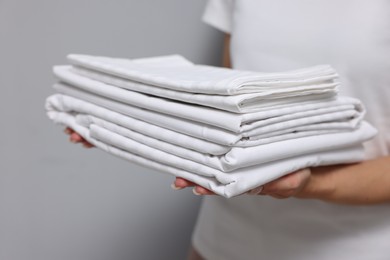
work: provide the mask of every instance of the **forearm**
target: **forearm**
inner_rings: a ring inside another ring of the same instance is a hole
[[[371,160],[356,164],[321,167],[313,168],[310,179],[302,191],[296,197],[318,199],[334,203],[363,205],[390,202],[390,157],[383,157],[373,160]]]
[[[225,34],[224,38],[223,53],[222,66],[227,68],[231,68],[232,67],[230,53],[230,38],[231,38],[230,34]]]

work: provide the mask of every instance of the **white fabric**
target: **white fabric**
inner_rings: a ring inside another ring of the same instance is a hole
[[[126,113],[123,114],[115,112],[75,98],[58,94],[48,99],[47,101],[51,110],[55,110],[67,112],[76,111],[81,114],[89,115],[118,125],[140,133],[142,133],[148,136],[157,138],[166,142],[177,145],[206,154],[215,155],[219,155],[227,153],[232,148],[230,147],[216,144],[203,139],[197,138],[177,132],[149,123],[139,120],[130,116],[125,116]],[[118,109],[120,113],[122,109]]]
[[[210,24],[231,33],[231,54],[234,67],[245,70],[274,71],[286,70],[326,63],[336,68],[341,78],[341,93],[361,99],[367,108],[367,120],[379,128],[379,135],[366,145],[369,158],[388,155],[390,150],[390,112],[389,108],[390,92],[390,48],[388,43],[390,28],[390,4],[388,0],[342,0],[338,1],[324,0],[315,1],[307,0],[211,0],[203,18]],[[258,196],[241,196],[228,200],[217,196],[205,197],[193,238],[194,245],[206,259],[225,260],[235,259],[324,260],[335,259],[374,260],[388,260],[390,253],[389,241],[390,231],[390,208],[388,204],[372,206],[345,206],[326,203],[320,201],[295,199],[279,200]]]
[[[349,99],[340,103],[343,105],[349,104],[349,107],[339,107],[336,111],[334,107],[329,108],[330,103],[324,103],[317,105],[318,101],[309,100],[307,103],[308,106],[304,106],[300,103],[289,107],[285,106],[281,108],[266,108],[260,111],[246,114],[238,114],[207,107],[188,104],[157,97],[151,96],[120,88],[78,75],[71,72],[68,68],[57,67],[53,70],[57,77],[63,81],[86,91],[139,107],[187,119],[225,129],[237,133],[242,133],[244,137],[254,137],[267,130],[259,130],[259,125],[253,122],[262,119],[270,117],[272,112],[268,111],[272,109],[275,115],[285,113],[292,114],[294,110],[306,113],[310,112],[312,117],[306,114],[302,120],[297,119],[303,114],[295,114],[289,116],[295,127],[333,120],[340,120],[340,126],[348,124],[345,127],[356,125],[356,122],[360,120],[362,115],[361,111],[362,109],[358,101]],[[317,108],[325,105],[328,109],[318,111],[308,110],[310,105]],[[283,126],[270,124],[274,131],[283,129]],[[334,113],[323,113],[329,111]],[[264,120],[261,125],[264,126]],[[351,107],[355,105],[356,108]]]
[[[103,73],[87,69],[77,66],[58,66],[53,69],[58,74],[62,74],[61,72],[65,70],[70,70],[75,73],[95,80],[101,82],[127,89],[139,92],[195,104],[217,108],[228,111],[240,113],[254,112],[268,107],[285,106],[290,103],[303,102],[307,100],[320,99],[333,96],[335,91],[338,87],[338,83],[334,82],[309,86],[295,87],[293,89],[285,88],[264,90],[259,93],[244,94],[228,96],[183,92],[144,84]],[[162,62],[162,65],[165,66],[166,62]]]
[[[207,125],[197,122],[171,116],[148,110],[135,107],[118,102],[74,88],[68,85],[61,84],[57,84],[53,86],[58,92],[78,98],[109,109],[155,125],[157,125],[171,130],[226,146],[252,146],[285,140],[294,137],[294,133],[287,133],[287,134],[268,137],[268,136],[261,140],[261,136],[251,136],[251,131],[238,134],[219,128]],[[275,131],[292,127],[297,127],[297,123],[301,124],[303,129],[293,129],[299,131],[296,137],[301,137],[333,132],[333,130],[342,131],[349,131],[355,129],[361,120],[364,111],[359,102],[353,99],[346,98],[322,104],[318,104],[321,108],[325,105],[334,107],[341,104],[341,108],[346,104],[355,104],[355,108],[358,113],[357,117],[347,119],[350,113],[350,110],[333,113],[324,114],[320,112],[317,118],[313,117],[301,118],[299,115],[297,122],[288,117],[288,120],[253,129],[252,132],[260,132],[268,128],[269,131]],[[277,109],[273,111],[256,112],[256,118],[265,118],[265,120],[273,115],[279,115],[290,111],[294,111],[294,107],[290,109]],[[204,117],[210,121],[210,117],[219,120],[224,117],[213,116],[212,109],[207,113],[202,113]],[[156,103],[145,102],[143,103],[138,99],[132,99],[144,106],[150,104],[158,108]],[[303,108],[316,107],[316,103],[305,106],[297,107],[297,111]],[[340,115],[348,120],[337,122],[328,122],[340,118]],[[179,111],[172,109],[173,114],[183,113],[184,110]],[[314,122],[318,123],[318,118],[322,118],[323,123],[317,124],[311,124]],[[118,99],[123,100],[125,96],[117,95]],[[249,120],[249,128],[256,126],[256,122],[251,125]],[[107,91],[107,95],[112,96],[114,92]],[[223,111],[217,111],[221,116]],[[249,114],[243,114],[244,118]],[[240,122],[236,120],[236,125]],[[198,113],[197,117],[202,116]],[[122,93],[125,95],[129,93]]]
[[[47,101],[47,107],[50,117],[54,118],[53,114],[57,112],[66,112],[76,117],[76,122],[87,128],[92,124],[109,131],[143,144],[151,148],[157,149],[177,156],[218,170],[224,172],[230,172],[241,168],[270,162],[306,154],[339,149],[358,145],[374,136],[376,132],[372,127],[365,123],[355,131],[345,132],[340,132],[331,134],[317,135],[301,138],[294,138],[281,142],[270,143],[270,144],[244,148],[240,147],[234,147],[227,149],[225,153],[217,156],[205,152],[216,148],[214,143],[201,140],[146,123],[74,98],[57,94],[51,97]],[[195,173],[202,174],[210,172],[208,175],[221,175],[216,171],[198,165],[199,173],[197,169]],[[203,144],[200,151],[191,142]],[[134,150],[124,149],[130,152],[134,153]],[[156,161],[160,158],[148,158]],[[196,150],[187,149],[191,147]]]
[[[207,3],[207,7],[204,13],[203,18],[207,23],[213,26],[226,33],[230,33],[232,29],[233,19],[233,1],[235,0],[224,0],[220,1],[208,1]]]
[[[230,95],[250,93],[260,93],[266,91],[272,92],[273,90],[288,89],[285,91],[293,91],[297,87],[302,91],[305,85],[309,90],[313,85],[328,83],[333,83],[337,76],[336,72],[330,66],[322,65],[291,71],[276,73],[265,73],[233,70],[225,68],[220,68],[202,65],[192,65],[188,62],[185,66],[181,63],[177,66],[172,65],[168,66],[149,66],[146,62],[141,63],[123,59],[112,59],[114,58],[72,54],[67,56],[71,64],[95,70],[125,78],[135,81],[181,91],[196,93],[201,93],[225,95]],[[324,88],[329,86],[326,84]]]
[[[364,155],[361,143],[374,135],[376,131],[365,122],[358,130],[351,133],[341,134],[325,135],[321,138],[313,137],[308,140],[302,139],[276,143],[268,145],[241,149],[229,154],[229,158],[211,158],[189,149],[159,140],[158,132],[153,138],[98,118],[80,113],[88,110],[95,111],[100,110],[87,103],[59,95],[48,98],[46,105],[49,117],[56,122],[66,125],[81,133],[86,140],[109,152],[118,155],[117,149],[122,150],[122,157],[134,162],[139,162],[133,156],[140,156],[148,161],[153,161],[165,172],[176,174],[172,168],[180,170],[180,176],[194,181],[227,198],[238,195],[290,172],[304,167],[340,163],[348,163],[362,160]],[[228,173],[217,169],[224,163],[229,163],[229,160],[237,163],[236,170],[232,169]],[[112,113],[101,108],[100,112],[105,113],[105,118],[111,118]],[[298,144],[307,143],[303,150]],[[264,159],[258,156],[267,153]],[[256,166],[242,168],[251,164]],[[247,165],[238,165],[243,161]],[[80,107],[80,111],[76,111],[76,107]],[[259,160],[252,157],[257,155]],[[295,149],[288,148],[295,145]],[[279,151],[284,148],[283,154]],[[177,135],[173,134],[172,138]]]

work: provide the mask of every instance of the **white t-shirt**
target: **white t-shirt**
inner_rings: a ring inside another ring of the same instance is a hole
[[[372,158],[389,154],[390,146],[390,0],[384,0],[238,0],[210,0],[203,19],[213,26],[231,35],[231,55],[234,68],[264,71],[278,71],[298,68],[320,64],[330,64],[336,68],[340,74],[343,85],[341,90],[342,94],[357,97],[365,103],[368,110],[366,119],[378,128],[380,133],[375,139],[367,144],[368,157]],[[314,200],[303,200],[295,199],[277,200],[269,197],[244,195],[231,199],[226,199],[216,196],[205,197],[193,237],[193,244],[206,259],[216,260],[221,259],[276,259],[281,260],[327,259],[359,260],[390,259],[390,204],[371,206],[342,206]]]

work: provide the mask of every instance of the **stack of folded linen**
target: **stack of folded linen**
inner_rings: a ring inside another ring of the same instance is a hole
[[[364,108],[358,99],[337,96],[338,76],[330,66],[325,65],[280,73],[264,73],[243,71],[193,64],[179,55],[132,60],[82,55],[68,55],[70,65],[54,67],[54,73],[61,82],[53,86],[59,93],[47,98],[46,105],[49,118],[55,122],[71,127],[89,142],[105,151],[133,162],[187,179],[207,188],[222,196],[229,197],[235,196],[299,169],[316,166],[356,162],[364,159],[363,142],[376,135],[376,130],[363,120]]]

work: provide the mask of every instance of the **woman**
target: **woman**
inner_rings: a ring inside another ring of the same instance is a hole
[[[390,259],[390,156],[390,113],[388,105],[390,98],[390,1],[386,0],[288,0],[210,0],[203,18],[206,22],[226,33],[224,66],[230,66],[230,53],[232,68],[263,71],[280,71],[322,64],[331,64],[340,74],[342,81],[341,93],[359,98],[366,104],[368,112],[366,119],[379,129],[379,135],[366,146],[368,161],[357,164],[307,169],[289,175],[250,192],[254,194],[270,196],[241,196],[231,199],[226,199],[216,196],[205,197],[193,238],[193,247],[189,259],[297,259]],[[173,187],[179,189],[194,185],[186,180],[177,178]],[[199,195],[212,195],[211,191],[195,185],[194,192]],[[78,134],[68,130],[74,142],[84,142]],[[274,198],[290,198],[286,200],[278,200]]]
[[[279,198],[296,197],[286,200],[277,200],[262,196],[242,196],[228,200],[214,196],[207,197],[204,202],[193,237],[193,244],[198,253],[208,259],[388,259],[390,254],[390,205],[384,202],[390,202],[390,157],[388,157],[390,145],[390,113],[388,103],[390,99],[390,1],[382,0],[367,1],[361,0],[318,1],[304,0],[283,1],[279,0],[211,0],[206,10],[205,21],[231,35],[231,48],[233,68],[264,71],[279,71],[326,63],[330,64],[338,70],[342,79],[342,93],[362,99],[368,110],[367,119],[379,129],[380,134],[366,146],[369,160],[363,163],[346,166],[324,167],[301,171],[264,186],[260,194]],[[179,189],[193,184],[177,178],[175,184]],[[210,194],[210,192],[200,187],[195,187],[196,194]],[[296,198],[305,198],[317,200],[304,200]],[[196,258],[193,251],[192,260]],[[226,44],[230,42],[227,36]]]

